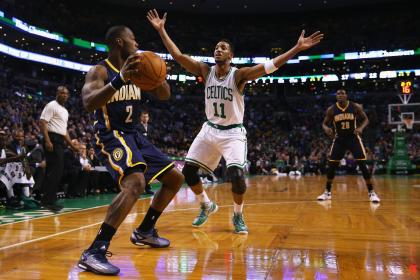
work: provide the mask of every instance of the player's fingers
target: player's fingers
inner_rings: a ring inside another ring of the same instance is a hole
[[[154,16],[150,10],[149,10],[147,14],[147,18],[150,20],[151,20],[155,17]]]
[[[137,68],[138,68],[138,63],[139,65],[140,61],[133,61],[129,63],[128,63],[125,68],[125,69],[130,70]]]
[[[153,9],[153,10],[155,17],[159,18],[159,15],[156,9]]]
[[[324,34],[320,34],[312,38],[314,40],[318,40],[319,38],[319,40],[323,38],[324,36]]]
[[[132,75],[133,75],[139,72],[139,70],[137,69],[132,69],[134,70],[129,70],[125,72],[125,76],[129,78],[127,79],[131,79]]]
[[[165,11],[163,18],[164,21],[166,21],[167,13]]]
[[[320,34],[320,31],[318,31],[314,32],[313,34],[311,34],[310,38],[314,38],[315,37],[319,34]]]
[[[305,30],[302,30],[300,37],[304,37],[305,33]]]

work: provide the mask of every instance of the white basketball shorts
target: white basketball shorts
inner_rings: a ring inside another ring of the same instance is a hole
[[[212,127],[206,122],[203,125],[201,130],[190,147],[185,161],[192,163],[201,167],[205,170],[211,172],[215,170],[219,163],[222,155],[226,162],[227,167],[236,166],[242,168],[246,165],[247,153],[247,146],[246,129],[243,127],[237,127],[224,130]]]

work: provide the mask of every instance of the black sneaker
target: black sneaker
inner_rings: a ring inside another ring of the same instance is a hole
[[[149,232],[143,232],[137,229],[134,230],[130,238],[131,242],[135,245],[139,246],[143,246],[147,245],[154,248],[164,248],[169,247],[170,243],[170,241],[164,238],[159,237],[157,230],[154,228]]]
[[[107,250],[110,244],[109,242],[101,241],[95,241],[92,249],[88,249],[83,252],[80,259],[78,263],[78,267],[86,271],[89,271],[97,274],[106,275],[117,275],[120,271],[120,269],[109,262],[106,257],[111,257],[112,253]]]
[[[24,204],[23,201],[15,197],[12,197],[8,202],[6,206],[8,208],[6,209],[16,210],[20,210],[24,208]]]
[[[151,190],[145,190],[143,194],[144,195],[153,195],[156,193]]]
[[[45,205],[41,205],[45,208],[51,211],[57,213],[55,212],[60,212],[63,208],[63,206],[56,204],[46,204],[48,205],[43,204]]]

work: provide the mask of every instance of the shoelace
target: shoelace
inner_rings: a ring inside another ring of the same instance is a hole
[[[245,224],[243,220],[242,215],[236,215],[235,218],[235,222],[239,224],[241,226],[245,226]]]
[[[204,218],[206,215],[206,213],[208,210],[204,204],[201,205],[201,210],[199,216],[200,218]]]
[[[100,250],[98,250],[95,254],[96,258],[101,262],[104,263],[104,262],[108,262],[109,261],[105,258],[108,257],[112,257],[113,255],[113,253],[107,250],[106,251]]]
[[[156,228],[153,228],[153,235],[152,233],[153,237],[158,238],[159,238],[158,231]]]

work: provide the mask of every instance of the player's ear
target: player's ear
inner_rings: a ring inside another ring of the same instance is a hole
[[[123,44],[123,42],[121,38],[116,38],[116,42],[118,46],[122,46]]]

